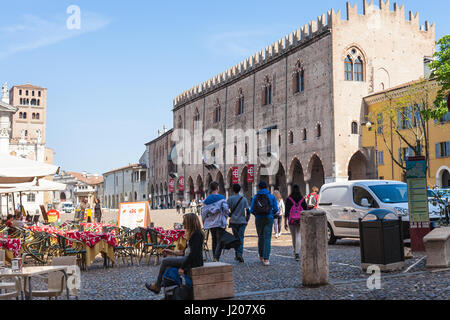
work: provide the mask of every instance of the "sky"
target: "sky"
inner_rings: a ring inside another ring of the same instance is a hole
[[[173,1],[136,0],[122,1],[98,0],[22,0],[3,3],[0,13],[0,83],[7,82],[9,86],[28,83],[47,88],[47,146],[55,150],[55,163],[65,170],[100,174],[138,161],[145,150],[145,143],[157,138],[157,131],[166,125],[171,129],[173,122],[173,99],[182,92],[223,72],[331,9],[340,10],[345,17],[346,1],[336,0],[305,1],[301,0],[281,0]],[[450,32],[450,20],[448,16],[450,0],[402,0],[398,4],[404,4],[406,15],[411,11],[420,13],[420,25],[426,20],[435,23],[437,40]],[[74,12],[67,8],[77,5],[81,12],[80,29],[69,29],[66,22],[77,22],[72,19]],[[358,11],[362,13],[362,0],[353,0],[358,6]]]

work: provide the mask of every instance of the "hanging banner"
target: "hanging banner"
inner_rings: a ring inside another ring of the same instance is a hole
[[[238,167],[233,167],[232,170],[232,184],[238,184],[239,182],[239,176]]]
[[[184,190],[184,177],[182,176],[180,176],[178,180],[178,190],[181,192],[185,191]]]
[[[248,165],[247,174],[248,177],[247,178],[248,183],[253,183],[254,181],[254,165]]]
[[[175,191],[175,181],[172,177],[170,180],[169,178],[169,191],[170,193],[174,193]]]

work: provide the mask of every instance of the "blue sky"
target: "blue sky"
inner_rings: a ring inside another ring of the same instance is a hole
[[[155,138],[163,125],[172,126],[172,99],[182,92],[222,72],[332,8],[345,12],[345,1],[335,0],[305,1],[301,0],[269,1],[265,0],[227,1],[164,1],[57,0],[23,0],[3,3],[0,13],[0,83],[7,81],[9,85],[30,83],[48,88],[47,133],[47,145],[55,150],[55,163],[67,170],[100,173],[138,161],[145,149],[145,143]],[[437,39],[450,32],[449,0],[404,0],[406,15],[409,10],[420,13],[420,24],[427,20],[436,24]],[[69,15],[66,11],[70,5],[78,5],[81,10],[81,28],[78,32],[65,28]],[[357,0],[358,10],[362,13],[362,0]]]

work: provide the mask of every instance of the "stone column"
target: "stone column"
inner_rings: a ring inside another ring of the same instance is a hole
[[[328,248],[327,237],[327,221],[325,212],[317,210],[313,210],[309,211],[305,211],[301,217],[301,243],[302,265],[302,282],[304,286],[311,287],[324,285],[328,284],[329,276]]]

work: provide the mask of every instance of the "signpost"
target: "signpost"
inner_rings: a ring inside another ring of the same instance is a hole
[[[411,248],[413,252],[417,251],[421,252],[425,251],[423,240],[423,237],[430,232],[430,227],[428,201],[425,157],[420,156],[409,157],[406,163],[407,169],[406,174],[407,182],[410,225]]]

